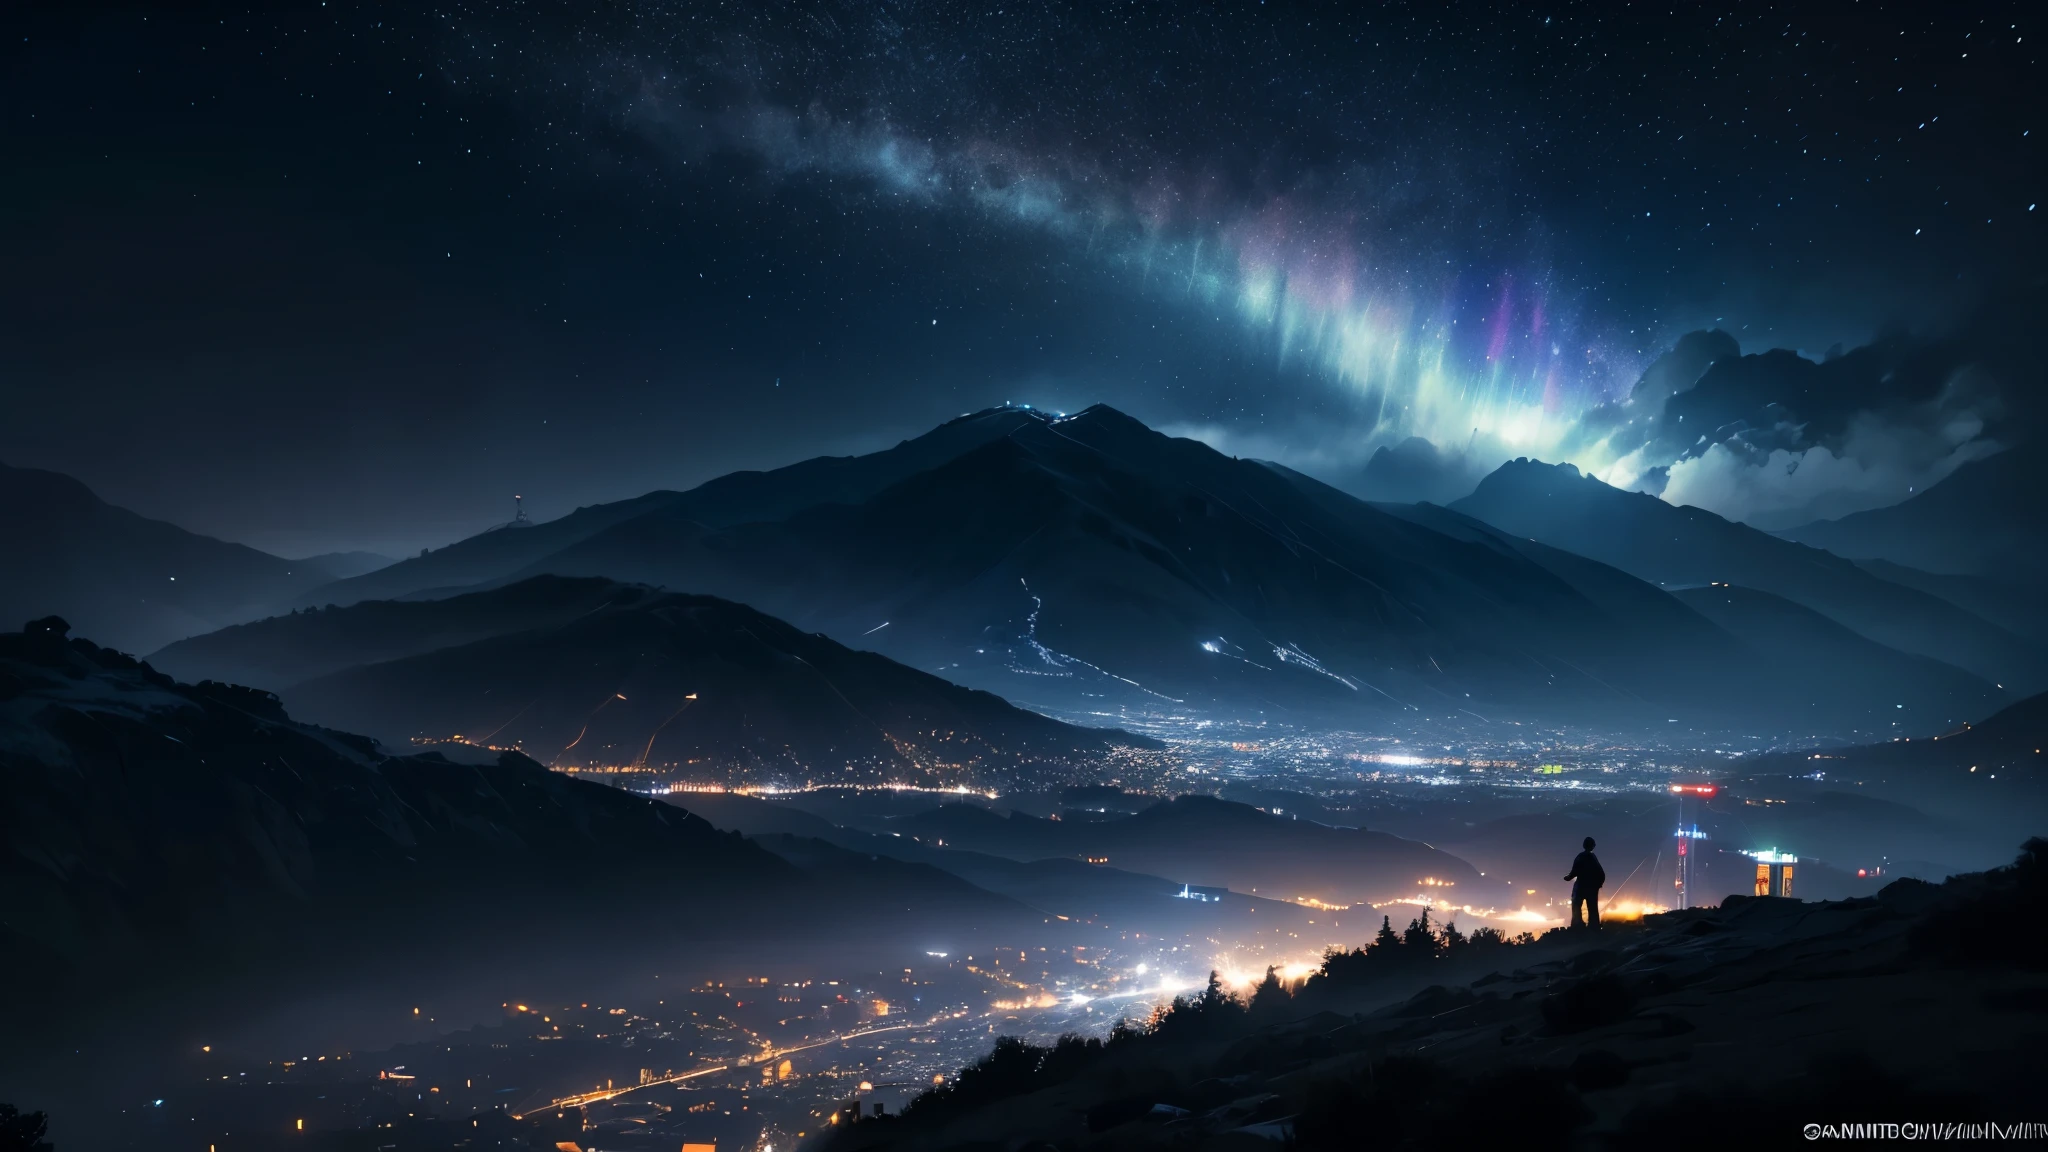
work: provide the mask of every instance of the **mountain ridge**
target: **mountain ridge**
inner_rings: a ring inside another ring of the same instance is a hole
[[[2025,444],[1964,464],[1936,483],[1898,503],[1830,519],[1814,521],[1778,532],[1780,536],[1857,560],[1884,560],[1940,575],[1977,575],[2024,581],[2037,587],[2048,577],[2048,545],[2044,545],[2037,527],[2048,515],[2048,472],[2037,445]]]
[[[1567,464],[1553,465],[1524,458],[1500,466],[1470,495],[1449,506],[1503,530],[1613,565],[1647,582],[1663,586],[1697,586],[1724,582],[1770,592],[1809,607],[1889,647],[1942,660],[2022,694],[2048,683],[2048,663],[2033,645],[1945,600],[1878,577],[1827,551],[1786,540],[1690,506],[1672,506],[1653,496],[1617,490]]]
[[[282,559],[256,549],[196,533],[106,502],[79,480],[61,473],[0,465],[0,574],[0,620],[12,626],[18,621],[57,613],[122,649],[143,652],[244,619],[276,601],[328,582],[332,575],[316,564]]]
[[[1042,772],[1121,749],[1149,748],[1151,741],[1125,733],[1070,726],[872,653],[851,649],[730,601],[595,578],[538,577],[437,602],[370,602],[249,624],[167,649],[156,659],[178,674],[224,676],[281,668],[281,692],[295,712],[336,727],[371,732],[399,746],[412,739],[457,740],[524,748],[548,763],[605,768],[669,765],[715,779],[732,770],[786,783],[819,780],[989,785],[1035,763]]]

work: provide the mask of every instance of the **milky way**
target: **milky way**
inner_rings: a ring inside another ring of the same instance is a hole
[[[1233,452],[1278,458],[1355,489],[1370,453],[1419,435],[1466,470],[1525,453],[1748,508],[1812,497],[1740,469],[1851,460],[1805,474],[1879,501],[2011,436],[2036,380],[1965,348],[1925,388],[1864,403],[1865,421],[1730,410],[1706,446],[1631,438],[1659,416],[1636,385],[1684,332],[1720,327],[1747,353],[1867,345],[1887,324],[1925,339],[2019,327],[2038,310],[2043,162],[2032,116],[2043,105],[2031,9],[1586,5],[1104,6],[1013,4],[452,5],[430,10],[331,0],[325,4],[37,13],[11,51],[4,125],[17,167],[4,326],[15,406],[0,457],[79,473],[125,504],[268,547],[419,547],[501,520],[513,491],[543,518],[581,504],[814,454],[878,448],[957,412],[1011,400],[1065,408],[1102,400]],[[206,471],[173,466],[187,444],[218,447]]]
[[[735,21],[671,12],[579,26],[570,51],[538,52],[587,117],[645,138],[673,160],[737,151],[778,174],[846,178],[908,210],[971,214],[1042,233],[1144,291],[1241,327],[1275,363],[1305,362],[1348,399],[1343,433],[1359,451],[1413,435],[1492,460],[1518,451],[1574,460],[1624,483],[1661,464],[1579,427],[1586,410],[1625,398],[1645,367],[1687,326],[1715,324],[1808,338],[1831,329],[1865,337],[1886,314],[1862,292],[1856,308],[1760,309],[1757,280],[1808,286],[1840,279],[1849,254],[1815,247],[1881,229],[1866,213],[1898,209],[1901,193],[1869,194],[1878,180],[1913,185],[1924,211],[1968,195],[2009,229],[1965,237],[1967,213],[1941,212],[1950,245],[2036,231],[2017,204],[2024,190],[1949,189],[1937,165],[1956,156],[1959,136],[2000,148],[2002,170],[2034,158],[2029,125],[2001,114],[1996,83],[2033,59],[2018,21],[1935,21],[1816,11],[1788,20],[1767,9],[1643,17],[1578,9],[1486,11],[1476,22],[1436,13],[1119,12],[1105,17],[1029,4],[969,14],[917,7],[751,15]],[[534,87],[497,38],[522,24],[487,14],[455,36],[451,80],[506,66]],[[1105,28],[1130,52],[1121,67],[1106,59]],[[1743,260],[1745,285],[1703,282]],[[1953,136],[1927,136],[1946,108]],[[1861,201],[1842,225],[1842,195]]]

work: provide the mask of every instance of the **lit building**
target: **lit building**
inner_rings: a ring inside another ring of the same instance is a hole
[[[1788,897],[1793,895],[1794,867],[1799,859],[1795,856],[1772,849],[1747,853],[1756,863],[1754,895]]]
[[[1177,898],[1192,900],[1200,902],[1220,902],[1228,892],[1227,887],[1200,886],[1184,884],[1180,892],[1176,894]]]

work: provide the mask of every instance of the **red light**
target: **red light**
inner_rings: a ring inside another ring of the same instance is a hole
[[[1861,878],[1867,877],[1868,874],[1866,869],[1859,869],[1857,875]]]

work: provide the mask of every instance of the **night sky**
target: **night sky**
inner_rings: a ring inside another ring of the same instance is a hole
[[[0,462],[64,470],[137,511],[290,555],[345,548],[416,552],[507,519],[517,492],[537,517],[748,467],[882,447],[962,412],[1009,401],[1065,410],[1100,401],[1235,453],[1279,459],[1358,490],[1371,451],[1420,435],[1471,469],[1519,454],[1561,460],[1761,522],[1896,500],[1957,464],[2031,437],[2042,380],[2044,178],[2038,7],[2015,4],[1056,5],[1039,3],[373,4],[58,6],[4,15]],[[1816,411],[1762,417],[1808,366],[1758,362],[1702,442],[1636,434],[1670,386],[1651,368],[1687,331],[1719,327],[1744,354],[1784,347],[1829,365]]]

